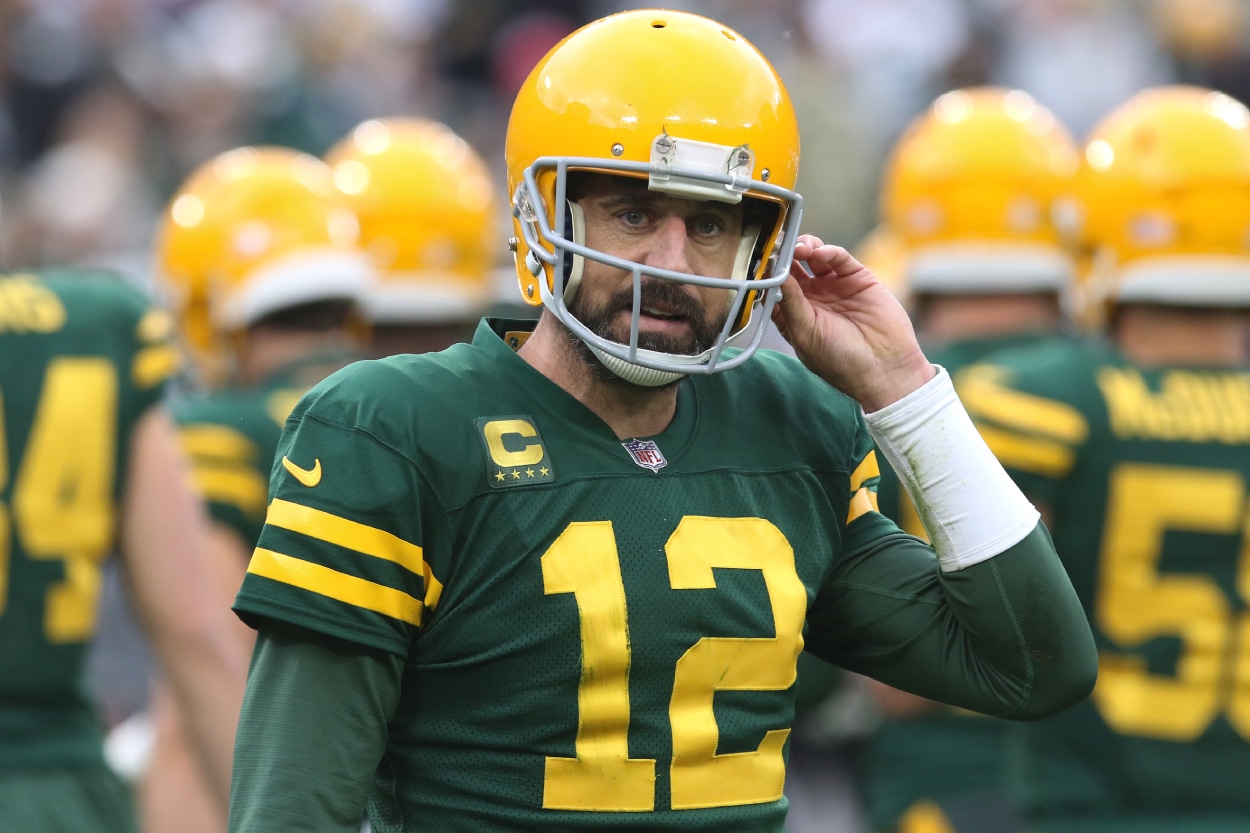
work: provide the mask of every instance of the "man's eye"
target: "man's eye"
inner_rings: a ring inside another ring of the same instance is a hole
[[[702,236],[710,236],[718,234],[724,230],[725,224],[718,218],[708,216],[697,218],[693,224],[695,232]]]
[[[629,210],[624,212],[620,215],[622,219],[627,225],[636,226],[642,225],[646,219],[644,212],[640,210]]]

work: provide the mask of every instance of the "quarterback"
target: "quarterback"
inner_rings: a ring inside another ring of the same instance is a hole
[[[517,273],[525,300],[544,308],[536,323],[484,320],[470,345],[352,365],[313,388],[296,408],[283,433],[264,528],[234,609],[259,631],[235,756],[230,828],[237,833],[288,829],[351,831],[364,805],[378,830],[783,830],[785,765],[800,651],[941,701],[1017,719],[1043,718],[1086,696],[1097,671],[1088,625],[1039,517],[979,439],[944,373],[924,359],[902,307],[844,250],[800,233],[795,111],[773,68],[741,35],[701,16],[650,9],[610,16],[574,32],[537,64],[513,105],[506,144]],[[874,511],[875,440],[914,487],[917,504],[939,534],[932,549]],[[762,320],[772,314],[802,361],[757,350]]]

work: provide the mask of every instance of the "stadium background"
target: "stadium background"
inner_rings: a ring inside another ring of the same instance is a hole
[[[502,141],[511,98],[526,73],[549,46],[584,22],[614,11],[646,5],[586,0],[0,0],[0,266],[112,263],[145,280],[155,219],[173,189],[201,161],[240,144],[277,143],[320,154],[363,118],[411,113],[444,121],[492,161],[502,189]],[[768,56],[789,86],[798,109],[804,148],[799,185],[807,201],[805,226],[829,240],[853,244],[874,224],[880,163],[901,128],[936,95],[952,87],[986,83],[1024,88],[1056,114],[1078,138],[1115,105],[1143,86],[1180,81],[1211,85],[1244,100],[1250,96],[1250,0],[689,0],[664,5],[709,15],[741,31]],[[499,285],[504,298],[513,290],[505,268]]]

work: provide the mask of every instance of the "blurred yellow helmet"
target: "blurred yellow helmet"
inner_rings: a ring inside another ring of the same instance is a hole
[[[348,196],[361,225],[361,244],[369,253],[380,277],[364,297],[364,311],[370,320],[379,323],[438,323],[478,318],[492,301],[492,269],[502,248],[496,231],[496,205],[490,176],[484,161],[463,139],[442,123],[410,117],[366,120],[330,150],[325,158],[333,170],[335,182]]]
[[[1250,109],[1224,93],[1198,87],[1171,86],[1144,90],[1116,109],[1095,128],[1086,142],[1080,180],[1083,244],[1090,250],[1110,300],[1202,306],[1250,306]]]
[[[221,335],[242,329],[277,311],[307,303],[333,299],[357,300],[373,275],[363,252],[358,248],[359,226],[344,195],[335,188],[329,167],[311,155],[276,147],[242,147],[218,155],[193,172],[166,207],[157,232],[155,269],[195,358],[209,365],[220,365]]]
[[[1074,141],[1052,113],[1023,91],[986,87],[955,90],[938,97],[906,130],[887,161],[881,200],[883,218],[896,230],[910,255],[906,271],[907,282],[913,293],[949,293],[1063,291],[1074,275],[1065,235],[1071,227],[1072,195],[1080,157]]]
[[[747,328],[754,313],[766,320],[787,276],[800,216],[801,199],[794,191],[800,152],[797,120],[788,93],[772,66],[745,38],[721,24],[698,15],[668,10],[636,10],[608,16],[579,29],[552,49],[534,68],[516,98],[508,125],[505,152],[515,231],[516,269],[525,301],[544,305],[615,371],[641,384],[657,384],[684,374],[711,372],[740,364],[755,350],[765,327]],[[748,221],[733,278],[684,275],[615,258],[584,246],[579,207],[566,200],[568,171],[590,171],[645,180],[649,189],[682,198],[744,204]],[[632,271],[637,283],[644,277],[690,284],[716,277],[733,293],[733,308],[717,342],[700,356],[682,356],[637,348],[636,323],[626,346],[594,334],[568,311],[585,257]],[[721,360],[723,346],[744,332],[752,335],[742,354]]]
[[[851,249],[852,255],[870,270],[877,279],[881,283],[904,305],[910,303],[910,291],[906,281],[907,250],[900,234],[887,224],[881,223],[874,228]]]

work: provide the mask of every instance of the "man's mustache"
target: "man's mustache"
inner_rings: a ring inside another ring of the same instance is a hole
[[[643,281],[641,293],[641,305],[661,308],[673,315],[696,321],[704,318],[704,310],[701,304],[679,285],[661,281]],[[632,311],[634,299],[632,286],[613,294],[608,303],[607,310],[611,315],[621,311]]]

